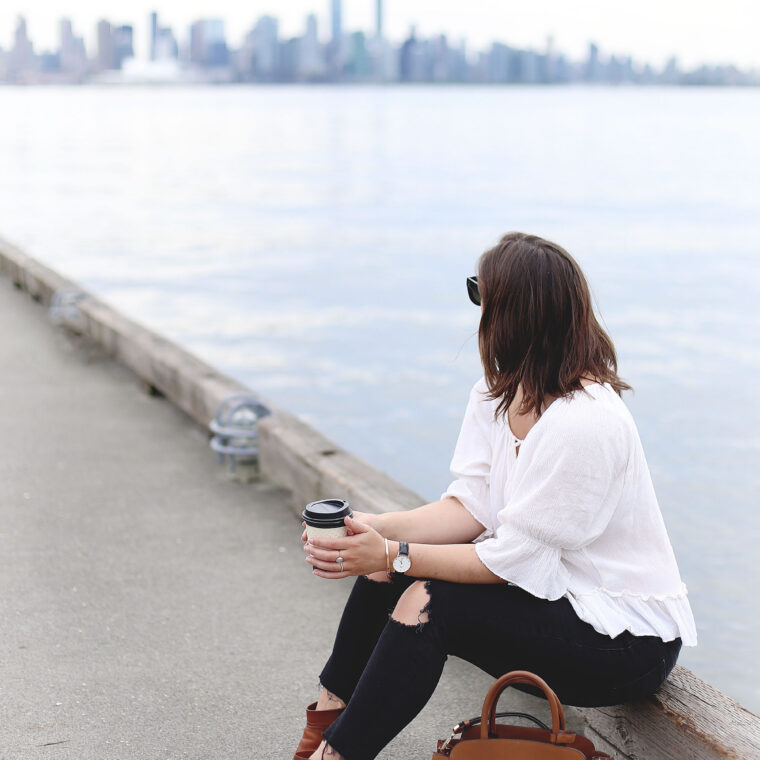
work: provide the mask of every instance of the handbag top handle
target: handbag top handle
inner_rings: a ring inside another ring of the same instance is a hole
[[[572,741],[572,737],[564,738],[565,728],[565,718],[561,703],[554,692],[542,678],[530,672],[517,670],[508,673],[500,677],[490,688],[485,698],[482,711],[480,733],[481,739],[487,739],[492,732],[492,727],[495,722],[495,713],[498,700],[502,692],[510,685],[519,684],[531,685],[539,688],[544,692],[550,707],[552,719],[551,742],[555,744],[560,744]]]

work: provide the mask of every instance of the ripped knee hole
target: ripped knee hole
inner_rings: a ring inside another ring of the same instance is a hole
[[[393,612],[389,617],[395,622],[406,627],[415,627],[418,632],[422,630],[424,625],[430,621],[431,599],[429,581],[416,581],[402,595]],[[416,622],[412,619],[416,615]]]

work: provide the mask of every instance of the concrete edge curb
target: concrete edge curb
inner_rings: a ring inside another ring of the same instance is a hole
[[[8,275],[16,285],[48,307],[57,293],[72,291],[84,294],[76,305],[78,311],[77,328],[113,358],[133,371],[143,382],[159,391],[206,430],[220,403],[230,394],[244,392],[259,395],[167,339],[121,314],[73,281],[62,276],[0,237],[0,270]],[[351,454],[293,415],[262,398],[273,414],[260,422],[260,461],[262,471],[267,479],[292,493],[292,506],[297,515],[308,501],[329,496],[347,498],[356,509],[378,513],[421,505],[424,500],[363,460]]]
[[[697,760],[760,757],[760,718],[678,664],[659,692],[643,702],[605,708],[580,709],[588,725],[587,733],[598,747],[618,760],[682,760],[685,756]],[[132,370],[143,382],[157,389],[206,430],[219,404],[230,394],[252,391],[165,338],[127,318],[85,290],[0,237],[0,272],[10,277],[16,285],[45,306],[50,304],[55,294],[68,290],[85,294],[77,304],[81,317],[81,331],[119,362]],[[261,469],[267,479],[292,493],[291,507],[297,515],[306,502],[329,495],[348,498],[356,509],[377,513],[417,506],[425,500],[364,461],[341,449],[319,432],[262,398],[273,414],[261,421],[260,444]]]

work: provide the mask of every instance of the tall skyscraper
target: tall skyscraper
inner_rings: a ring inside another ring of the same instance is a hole
[[[102,71],[114,68],[118,68],[116,64],[115,50],[113,33],[111,25],[107,20],[100,20],[97,25],[97,68]]]
[[[342,36],[342,0],[331,0],[331,33],[332,31],[331,41],[333,44],[340,43]]]
[[[158,26],[155,45],[155,60],[159,61],[162,60],[176,59],[179,54],[178,44],[171,28]]]
[[[279,66],[278,54],[279,48],[279,21],[273,16],[263,16],[258,21],[254,29],[254,60],[253,64],[256,74],[266,81],[276,78]]]
[[[376,37],[381,40],[383,36],[383,0],[376,0]]]
[[[588,48],[588,56],[586,64],[585,75],[586,81],[593,82],[599,81],[601,78],[601,66],[599,58],[599,47],[594,43],[589,43]]]
[[[320,43],[319,44],[317,18],[315,14],[311,14],[307,17],[305,32],[300,41],[299,58],[299,77],[308,81],[317,78],[323,74],[323,66]]]
[[[122,68],[124,60],[134,57],[133,42],[133,27],[130,25],[121,25],[113,30],[115,67],[118,69]]]
[[[26,21],[24,17],[18,16],[14,40],[14,44],[9,54],[7,75],[9,81],[23,81],[25,73],[29,72],[34,67],[35,59],[32,43],[28,36]]]
[[[329,48],[330,67],[335,75],[340,74],[342,67],[343,60],[342,49],[342,39],[343,35],[342,26],[342,0],[331,0],[331,38]]]
[[[156,12],[152,12],[150,15],[150,60],[156,60],[156,42],[158,30],[158,16]]]
[[[189,56],[191,63],[201,66],[205,63],[205,56],[203,36],[203,23],[200,19],[191,24],[190,31]]]
[[[62,18],[59,25],[60,37],[60,70],[70,75],[77,80],[81,79],[86,73],[88,66],[83,37],[74,35],[71,21],[66,18]]]
[[[70,19],[66,18],[61,18],[59,24],[59,33],[60,45],[61,65],[63,69],[67,69],[67,63],[71,60],[74,55],[74,41],[72,23]]]

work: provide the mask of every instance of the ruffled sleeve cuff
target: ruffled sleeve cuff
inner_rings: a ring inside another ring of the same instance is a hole
[[[488,512],[488,487],[478,479],[472,478],[459,478],[451,483],[447,490],[442,494],[441,499],[455,497],[474,518],[484,527],[484,531],[474,541],[480,541],[494,533],[491,517]]]
[[[559,599],[565,594],[569,578],[567,571],[561,561],[561,550],[554,548],[502,525],[494,538],[488,539],[477,544],[476,552],[485,566],[496,575],[522,588],[534,596],[549,600]]]

